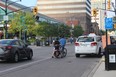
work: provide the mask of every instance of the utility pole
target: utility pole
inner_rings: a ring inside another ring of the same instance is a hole
[[[108,48],[107,50],[108,43],[108,39],[107,28],[106,30],[106,42],[105,55],[105,70],[108,70]],[[105,13],[107,14],[106,11],[107,13],[106,9],[107,11],[106,6],[106,2],[107,4],[106,0],[105,1]],[[107,15],[106,16],[105,18],[107,18]]]

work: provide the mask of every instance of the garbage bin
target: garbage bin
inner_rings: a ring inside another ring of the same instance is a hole
[[[105,49],[105,70],[116,70],[116,45],[108,45]]]

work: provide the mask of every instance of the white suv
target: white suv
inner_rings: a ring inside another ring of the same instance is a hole
[[[103,50],[102,46],[101,37],[94,34],[88,34],[90,35],[80,36],[76,39],[75,46],[75,55],[76,57],[80,57],[80,55],[84,55],[93,54],[97,54],[100,58],[101,56],[101,51]]]

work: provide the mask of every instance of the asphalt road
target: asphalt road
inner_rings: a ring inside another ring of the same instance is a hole
[[[9,63],[2,61],[0,63],[0,77],[87,77],[87,76],[90,72],[95,66],[99,61],[101,59],[94,56],[81,56],[80,58],[76,58],[74,52],[74,45],[67,45],[66,47],[68,51],[68,53],[66,57],[61,59],[59,59],[51,58],[51,54],[52,54],[53,47],[40,47],[32,46],[32,47],[34,51],[34,53],[33,60],[23,60],[18,63]]]

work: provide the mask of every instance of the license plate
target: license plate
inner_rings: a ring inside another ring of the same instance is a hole
[[[85,44],[81,44],[81,46],[88,46]]]

